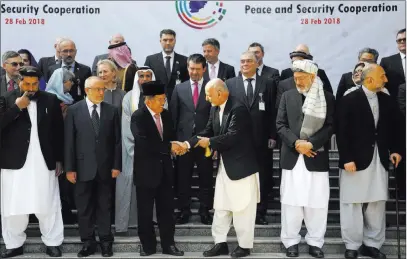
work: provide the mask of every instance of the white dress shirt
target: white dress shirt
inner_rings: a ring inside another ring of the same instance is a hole
[[[92,113],[94,108],[93,107],[94,103],[93,103],[86,97],[85,99],[86,101],[90,116],[91,117],[92,117]],[[100,105],[101,107],[100,102],[99,104],[95,104],[97,105],[96,110],[99,116],[100,119],[101,110]]]
[[[204,78],[203,80],[203,76],[198,82],[198,97],[200,93],[202,88]],[[190,80],[192,95],[193,97],[195,85],[194,84],[195,82],[194,81],[190,79]]]
[[[219,59],[217,62],[213,64],[215,72],[214,75],[215,73],[215,78],[217,78],[219,69],[220,61]],[[212,63],[211,65],[208,61],[207,65],[208,69],[208,74],[210,77],[212,70]],[[213,79],[212,77],[211,79]]]
[[[404,54],[400,52],[401,59],[404,73],[405,78],[406,76],[406,54]]]
[[[171,71],[173,70],[173,66],[175,54],[174,50],[170,55],[166,54],[163,50],[162,54],[163,56],[164,67],[165,67],[166,61],[167,60],[166,57],[169,56],[171,57],[170,61],[170,65]]]
[[[256,84],[256,75],[251,76],[253,77],[249,77],[253,79],[251,82],[251,83],[253,87],[253,96],[254,96]],[[248,81],[245,80],[249,78],[246,77],[242,74],[243,81],[246,95],[247,97],[247,91]]]
[[[222,120],[225,107],[228,100],[228,98],[223,104],[219,106],[219,117],[220,125],[222,125]]]

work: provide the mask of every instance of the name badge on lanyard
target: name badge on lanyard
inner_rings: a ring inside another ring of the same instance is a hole
[[[261,93],[259,93],[260,100],[259,101],[259,110],[261,111],[265,111],[265,101],[264,103],[262,96],[264,95]]]

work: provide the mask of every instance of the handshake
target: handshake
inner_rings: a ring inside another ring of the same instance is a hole
[[[171,144],[171,151],[173,155],[183,155],[187,152],[188,152],[190,147],[189,146],[186,142],[172,141]],[[209,150],[209,152],[207,151],[205,152],[210,154],[210,151],[208,147],[209,145],[209,138],[201,137],[198,136],[199,141],[197,143],[194,148],[198,147],[199,146],[205,149]]]

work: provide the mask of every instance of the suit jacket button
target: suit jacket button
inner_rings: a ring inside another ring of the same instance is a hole
[[[29,139],[28,141],[27,139],[27,143],[30,143]]]

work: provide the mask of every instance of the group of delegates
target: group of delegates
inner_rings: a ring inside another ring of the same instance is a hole
[[[211,225],[215,245],[204,253],[205,257],[230,254],[227,237],[232,220],[238,239],[238,245],[231,254],[232,258],[248,256],[253,245],[255,224],[268,225],[266,218],[268,195],[272,188],[272,150],[280,147],[281,187],[281,239],[288,257],[299,257],[300,231],[303,220],[307,228],[306,240],[311,257],[322,258],[330,192],[329,177],[329,146],[332,134],[336,133],[340,159],[340,208],[342,237],[346,247],[345,258],[358,258],[358,253],[375,258],[387,258],[380,250],[385,238],[385,208],[388,192],[388,170],[390,161],[399,169],[400,178],[405,177],[404,148],[402,122],[405,116],[405,29],[398,32],[395,39],[400,53],[381,60],[381,65],[377,64],[378,52],[370,48],[361,49],[355,70],[342,76],[335,101],[329,79],[313,60],[308,47],[302,43],[291,53],[292,67],[281,72],[263,63],[264,49],[260,43],[252,43],[240,57],[240,69],[237,77],[233,67],[219,60],[220,43],[211,37],[202,43],[203,53],[186,57],[175,52],[176,32],[167,29],[160,32],[161,52],[148,56],[143,67],[137,65],[122,35],[114,35],[109,42],[108,53],[96,56],[92,69],[75,60],[77,50],[74,42],[66,38],[56,39],[54,56],[40,59],[37,65],[29,51],[6,51],[2,57],[3,69],[0,87],[0,132],[1,206],[2,235],[7,249],[0,256],[6,258],[22,255],[30,213],[38,219],[47,256],[56,257],[62,256],[63,223],[75,222],[71,204],[76,203],[80,237],[83,245],[77,257],[86,257],[96,252],[95,225],[97,225],[102,256],[112,256],[114,237],[110,226],[115,223],[115,235],[127,235],[129,226],[137,225],[141,244],[139,250],[142,256],[155,255],[157,243],[153,225],[158,225],[163,253],[178,256],[185,254],[176,247],[174,240],[175,224],[187,224],[191,216],[191,183],[193,168],[196,163],[199,176],[199,213],[202,224]],[[217,166],[215,192],[212,186],[214,159]],[[174,219],[174,207],[179,210]]]

